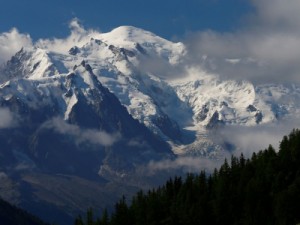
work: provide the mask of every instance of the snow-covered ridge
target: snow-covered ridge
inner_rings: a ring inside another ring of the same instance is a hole
[[[21,49],[6,65],[2,70],[3,77],[1,79],[3,83],[0,87],[0,96],[6,100],[15,95],[33,107],[42,104],[50,104],[54,100],[59,103],[59,112],[67,120],[72,109],[78,102],[75,89],[68,90],[68,83],[73,75],[81,78],[76,89],[80,89],[91,103],[93,98],[89,91],[95,89],[95,79],[99,81],[113,93],[127,109],[130,114],[173,146],[174,152],[181,153],[189,152],[190,148],[195,149],[199,146],[207,146],[211,141],[206,131],[222,126],[233,125],[254,126],[275,121],[287,115],[299,112],[300,105],[298,100],[300,96],[300,89],[295,86],[291,87],[274,85],[255,86],[247,81],[222,80],[216,75],[207,73],[199,70],[185,69],[183,63],[187,54],[185,46],[181,43],[174,43],[159,37],[152,33],[141,29],[129,26],[123,26],[106,33],[99,33],[95,32],[85,37],[81,37],[78,43],[65,50],[64,46],[52,48],[53,43],[37,43],[34,47]],[[43,93],[44,97],[43,101],[36,98],[36,92]],[[182,73],[173,77],[169,74],[178,72]]]

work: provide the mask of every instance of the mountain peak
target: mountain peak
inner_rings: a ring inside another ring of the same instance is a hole
[[[127,41],[132,42],[138,42],[149,41],[151,42],[158,39],[163,39],[148,31],[144,30],[143,29],[131,26],[120,26],[107,33],[102,34],[103,37],[111,40],[115,39]]]
[[[114,29],[110,32],[101,34],[99,38],[106,43],[114,45],[118,47],[123,47],[131,49],[136,47],[137,43],[144,48],[158,53],[159,52],[167,50],[172,52],[174,51],[178,54],[184,53],[184,45],[181,43],[174,43],[158,36],[151,32],[138,28],[131,26],[121,26]]]
[[[122,26],[120,26],[113,29],[110,33],[116,33],[121,34],[121,36],[129,35],[128,36],[139,34],[146,34],[154,36],[156,36],[156,35],[150,32],[137,27],[132,26],[128,26],[124,25]]]

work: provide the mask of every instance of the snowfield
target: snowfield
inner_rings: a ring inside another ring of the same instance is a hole
[[[43,105],[53,105],[54,100],[59,106],[59,111],[64,119],[68,120],[73,107],[78,103],[76,91],[70,84],[76,80],[76,89],[81,89],[88,101],[93,102],[91,90],[95,89],[95,79],[115,95],[133,117],[145,125],[153,132],[161,137],[172,146],[173,152],[177,154],[214,154],[223,147],[214,144],[209,135],[210,130],[227,125],[254,126],[275,122],[287,116],[298,113],[300,108],[299,100],[300,88],[296,86],[289,86],[270,84],[256,86],[248,81],[221,80],[217,74],[211,74],[199,68],[187,67],[185,62],[187,51],[183,43],[174,43],[159,37],[152,33],[141,29],[129,26],[121,26],[108,33],[93,32],[79,38],[77,44],[67,49],[62,45],[44,42],[38,42],[31,48],[22,48],[2,69],[2,74],[6,74],[1,79],[0,96],[5,99],[15,96],[34,108]],[[232,60],[226,59],[229,63],[239,63],[238,59]],[[37,92],[43,95],[43,99],[37,99]]]

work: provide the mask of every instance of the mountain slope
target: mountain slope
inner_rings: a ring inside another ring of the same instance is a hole
[[[39,41],[31,47],[21,49],[4,65],[0,67],[0,113],[1,117],[0,124],[0,170],[4,173],[6,178],[2,185],[8,194],[7,199],[48,218],[52,216],[48,211],[52,211],[53,215],[64,209],[64,215],[59,215],[61,221],[71,217],[81,210],[79,206],[84,199],[97,206],[110,203],[125,191],[129,194],[134,190],[159,183],[168,172],[154,176],[149,165],[153,162],[169,162],[179,157],[197,156],[215,159],[221,158],[229,151],[237,147],[221,141],[216,142],[212,134],[221,127],[234,126],[254,127],[258,125],[272,123],[299,112],[300,87],[294,85],[288,86],[271,84],[255,85],[247,81],[222,80],[218,75],[208,73],[199,69],[187,68],[187,51],[183,43],[174,43],[159,37],[152,33],[129,26],[123,26],[104,34],[96,32],[80,34],[71,45],[65,41]],[[93,199],[93,191],[105,199],[102,203]],[[79,193],[84,185],[87,190]],[[7,187],[12,187],[10,192]]]
[[[88,191],[82,194],[82,198],[92,201],[93,197],[87,192],[93,190],[100,195],[107,192],[114,199],[125,191],[133,189],[137,186],[150,185],[145,182],[139,180],[139,168],[146,165],[152,160],[159,160],[165,158],[172,158],[173,154],[168,144],[148,130],[145,126],[133,118],[110,91],[102,85],[96,77],[90,64],[82,60],[68,71],[60,60],[61,55],[42,50],[34,47],[33,49],[22,49],[8,62],[3,70],[3,82],[0,88],[0,109],[5,113],[9,114],[13,123],[7,125],[0,130],[1,144],[1,170],[10,180],[3,182],[13,183],[15,192],[19,195],[6,199],[13,201],[50,221],[58,214],[59,220],[67,221],[66,216],[73,217],[78,211],[78,205],[82,199],[74,197],[70,200],[66,198],[64,189],[68,189],[71,184],[78,192],[85,182]],[[42,182],[42,177],[49,176],[48,182]],[[66,215],[59,215],[58,210],[65,210]],[[109,204],[110,200],[106,200],[101,204]],[[44,213],[51,209],[54,214]],[[57,185],[65,188],[56,190]],[[94,189],[98,183],[101,188]],[[54,191],[49,193],[49,186]],[[56,174],[66,174],[60,177]],[[73,180],[69,185],[67,180]],[[76,190],[71,192],[76,195]],[[109,191],[104,190],[109,187]]]
[[[0,219],[2,224],[9,225],[17,225],[15,224],[22,225],[47,225],[39,219],[20,209],[15,207],[4,201],[0,199]]]

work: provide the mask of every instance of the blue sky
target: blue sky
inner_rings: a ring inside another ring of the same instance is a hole
[[[69,21],[75,17],[81,20],[84,26],[88,28],[96,28],[101,31],[105,32],[122,25],[130,25],[142,28],[153,32],[168,39],[184,36],[188,32],[199,31],[209,29],[219,31],[231,31],[239,27],[241,18],[252,10],[250,3],[246,0],[147,0],[78,0],[11,0],[0,0],[1,4],[0,11],[0,32],[5,32],[16,26],[21,33],[29,33],[34,40],[51,36],[60,37],[66,36],[69,31],[68,26]]]

